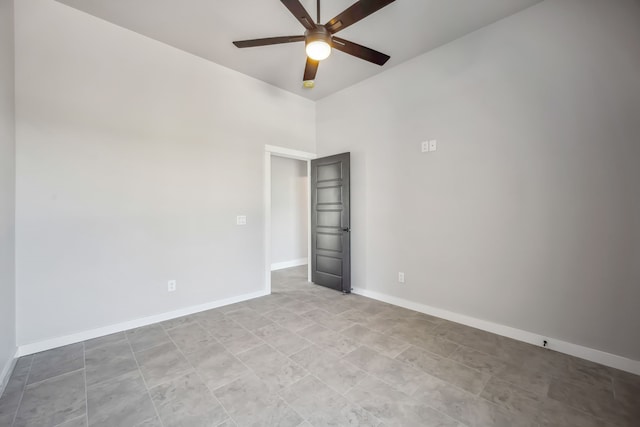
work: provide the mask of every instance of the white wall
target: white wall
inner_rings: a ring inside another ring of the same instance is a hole
[[[0,394],[2,390],[3,379],[7,373],[16,350],[15,327],[14,226],[15,198],[15,157],[14,104],[14,27],[13,0],[0,0]]]
[[[640,361],[640,285],[640,54],[640,3],[632,0],[549,0],[320,101],[317,106],[318,156],[351,150],[352,166],[353,286],[471,316],[634,359]],[[438,139],[438,151],[422,155],[419,142],[426,139]],[[397,271],[406,272],[406,285],[397,285]]]
[[[16,3],[17,241],[17,342],[22,345],[264,289],[263,223],[263,167],[264,143],[315,152],[315,105],[307,100],[78,11],[51,0],[25,0]],[[178,291],[168,294],[166,281],[176,278]],[[248,215],[247,226],[234,225],[238,214]]]
[[[305,265],[308,254],[308,193],[307,162],[275,156],[271,156],[271,163],[271,248],[272,268],[289,263],[296,263],[300,266],[303,258]]]

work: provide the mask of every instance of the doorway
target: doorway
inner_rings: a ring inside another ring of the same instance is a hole
[[[346,293],[351,293],[350,239],[350,153],[344,153],[318,159],[315,154],[267,145],[265,149],[264,179],[265,233],[264,237],[265,269],[265,291],[271,293],[271,272],[280,268],[289,268],[307,264],[307,281]],[[304,164],[288,163],[287,159],[306,163],[306,173],[304,173]],[[289,188],[278,188],[274,197],[273,183]],[[298,227],[292,227],[292,222],[298,223]],[[306,199],[306,210],[303,205]],[[306,241],[303,235],[306,231]]]
[[[264,176],[265,234],[264,242],[265,264],[265,287],[267,292],[271,294],[271,273],[273,269],[292,267],[296,265],[307,264],[307,280],[311,281],[310,259],[311,247],[310,222],[310,161],[316,158],[316,154],[269,145],[265,145]],[[292,220],[297,223],[293,225],[285,223]],[[274,194],[274,184],[279,187]],[[307,235],[301,236],[301,231]],[[299,200],[303,196],[303,201]]]
[[[271,272],[293,267],[299,267],[308,263],[308,177],[306,161],[276,156],[271,156]]]

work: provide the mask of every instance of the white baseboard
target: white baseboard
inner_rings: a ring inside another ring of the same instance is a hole
[[[14,369],[18,356],[18,349],[16,348],[14,352],[14,356],[7,361],[0,372],[0,396],[2,396],[6,387],[8,384],[11,375]]]
[[[640,376],[640,361],[630,359],[598,350],[511,327],[488,321],[410,301],[405,299],[384,294],[377,292],[359,288],[354,288],[353,293],[384,302],[427,314],[444,319],[531,344],[541,346],[545,339],[548,343],[547,348],[570,355],[635,374]]]
[[[262,291],[251,293],[198,305],[192,306],[169,312],[120,323],[90,330],[22,345],[18,347],[17,357],[20,357],[59,347],[84,341],[95,338],[140,327],[200,312],[236,303],[268,295],[270,293],[262,289]]]
[[[308,264],[308,259],[306,258],[299,258],[301,259],[297,259],[283,262],[273,263],[271,265],[271,271],[274,271],[287,268],[299,266]]]

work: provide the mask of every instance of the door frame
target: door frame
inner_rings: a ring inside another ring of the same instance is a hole
[[[311,265],[310,261],[311,247],[311,201],[310,194],[311,186],[310,182],[311,166],[311,160],[317,158],[317,154],[282,147],[265,144],[264,165],[264,184],[263,193],[264,197],[263,201],[264,209],[264,227],[265,231],[264,235],[265,289],[269,295],[271,292],[271,191],[271,160],[272,156],[281,157],[305,161],[307,165],[307,205],[308,211],[307,220],[308,238],[307,259],[308,270],[307,272],[308,280],[311,281]]]

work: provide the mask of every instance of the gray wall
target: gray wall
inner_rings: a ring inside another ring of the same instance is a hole
[[[16,350],[15,329],[15,290],[14,257],[15,169],[14,94],[14,33],[13,0],[0,0],[0,386],[2,382],[2,375],[8,367],[12,360]]]
[[[640,5],[637,1],[549,0],[320,101],[317,106],[318,155],[352,152],[353,286],[375,291],[639,360],[640,356],[640,285],[640,83]],[[438,139],[438,152],[420,153],[421,140]],[[397,271],[406,272],[406,285],[397,284]]]
[[[282,157],[272,156],[271,169],[271,219],[272,227],[271,258],[272,264],[306,259],[308,255],[308,193],[307,162]]]
[[[21,345],[231,297],[264,290],[264,249],[263,175],[265,143],[315,152],[315,105],[310,101],[49,0],[31,0],[16,2],[17,240],[17,341]],[[167,293],[167,280],[177,279],[177,292]],[[236,215],[247,215],[247,226],[235,226]]]

